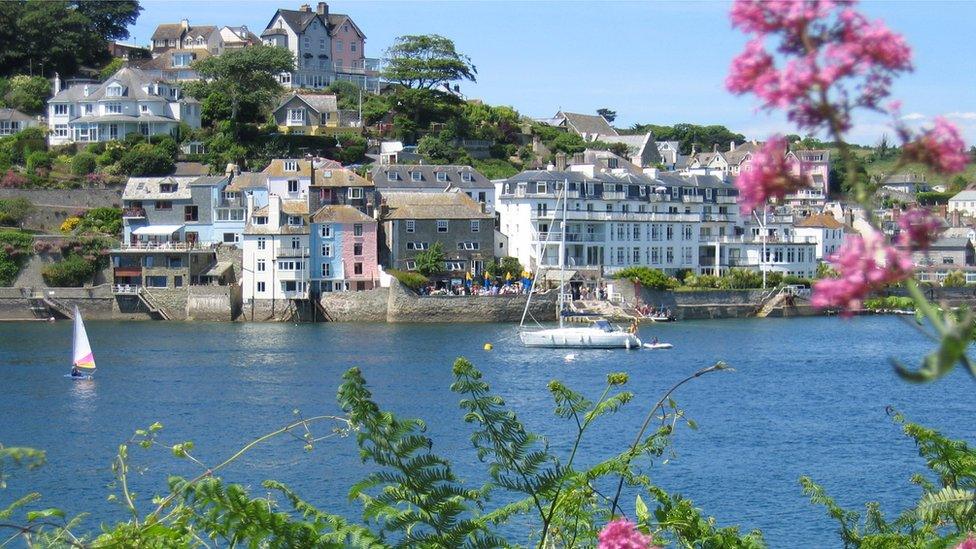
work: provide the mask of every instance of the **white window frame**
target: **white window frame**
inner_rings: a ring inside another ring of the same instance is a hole
[[[264,259],[258,259],[256,262],[256,272],[265,272],[266,270],[266,260]]]
[[[410,173],[410,177],[412,182],[421,182],[422,180],[422,172],[418,171],[411,171]]]
[[[350,187],[348,190],[348,199],[362,199],[364,195],[362,187]]]
[[[289,108],[288,111],[288,121],[292,123],[298,122],[304,125],[305,119],[305,115],[306,109],[302,108]]]
[[[259,237],[257,240],[257,249],[260,250],[264,250],[266,249],[267,239],[264,237]]]
[[[322,238],[331,238],[332,234],[332,224],[323,224],[320,229],[320,233]]]
[[[299,182],[296,178],[291,180],[287,180],[287,192],[290,194],[295,194],[299,192],[300,188]],[[292,189],[294,185],[294,190]]]
[[[416,228],[415,224],[415,220],[405,220],[405,232],[408,233],[414,233]]]
[[[470,225],[470,230],[473,234],[474,233],[480,232],[480,220],[471,220]]]
[[[298,172],[298,160],[285,160],[283,163],[283,167],[284,171],[294,172]]]
[[[449,220],[436,220],[436,233],[449,233]]]
[[[448,180],[447,173],[443,171],[440,171],[436,172],[436,180],[439,182],[447,182]]]

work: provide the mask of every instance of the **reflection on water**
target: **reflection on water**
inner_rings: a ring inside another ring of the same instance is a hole
[[[838,546],[835,526],[800,494],[796,478],[805,473],[820,481],[846,507],[877,500],[892,514],[914,503],[917,493],[905,480],[922,467],[913,448],[884,414],[886,404],[953,437],[971,438],[971,380],[955,375],[934,385],[912,386],[897,380],[885,359],[892,355],[912,364],[931,349],[923,337],[894,319],[878,317],[849,321],[817,318],[687,322],[642,327],[641,336],[675,344],[667,351],[574,350],[568,362],[566,350],[523,349],[510,325],[476,324],[408,325],[312,325],[89,322],[87,327],[100,368],[94,382],[63,379],[71,344],[70,323],[0,324],[0,443],[46,449],[48,466],[10,480],[10,489],[0,492],[0,507],[32,489],[43,493],[45,505],[93,514],[87,525],[124,518],[118,507],[104,501],[114,451],[135,430],[161,421],[166,441],[194,440],[200,458],[210,464],[228,456],[248,441],[292,421],[295,407],[307,415],[340,413],[334,398],[344,370],[361,366],[377,403],[399,415],[426,419],[437,452],[450,457],[459,477],[476,486],[485,474],[470,443],[471,427],[464,423],[457,396],[450,391],[452,362],[459,354],[468,357],[532,432],[545,434],[555,449],[564,450],[574,427],[553,417],[553,403],[545,384],[556,378],[596,399],[611,371],[627,371],[635,399],[584,441],[582,462],[608,456],[629,444],[647,409],[669,386],[700,368],[725,359],[737,372],[707,376],[682,387],[674,397],[699,426],[698,432],[680,431],[675,440],[678,458],[650,469],[654,482],[688,497],[722,523],[762,529],[771,547],[787,546],[800,537],[811,547]],[[260,481],[275,477],[327,511],[357,517],[360,506],[347,500],[347,489],[364,475],[353,437],[330,439],[306,454],[300,441],[282,439],[263,444],[224,472],[228,480],[248,484],[260,495]],[[167,474],[187,474],[186,464],[165,456],[149,463],[144,452],[133,456],[149,467],[147,474],[133,479],[133,488],[147,499],[164,488]]]

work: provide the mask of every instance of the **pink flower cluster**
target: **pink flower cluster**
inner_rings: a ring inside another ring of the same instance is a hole
[[[748,169],[741,171],[734,182],[739,192],[739,203],[742,213],[748,214],[771,198],[782,198],[787,194],[809,185],[807,178],[793,174],[791,165],[786,159],[787,143],[785,138],[777,135],[770,138],[759,151],[754,152]]]
[[[843,309],[846,315],[860,308],[865,297],[871,292],[890,284],[900,282],[911,276],[913,268],[913,262],[909,251],[891,246],[881,232],[873,229],[868,234],[848,236],[842,246],[830,259],[831,264],[838,272],[839,277],[822,279],[814,284],[811,303],[814,307],[823,308],[835,307]]]
[[[656,549],[651,546],[652,539],[638,531],[633,523],[625,519],[618,519],[607,524],[599,534],[598,538],[599,540],[598,549]]]
[[[964,143],[956,126],[942,117],[935,117],[934,127],[925,132],[918,140],[905,146],[905,157],[910,160],[921,162],[929,166],[938,172],[945,174],[958,173],[964,171],[969,160]]]
[[[821,0],[735,0],[730,15],[733,25],[753,36],[742,53],[733,60],[725,86],[735,94],[753,93],[762,100],[762,108],[786,110],[789,119],[802,128],[817,129],[834,115],[843,130],[850,126],[850,109],[859,106],[878,108],[882,100],[889,95],[893,75],[911,69],[911,51],[904,39],[879,21],[871,22],[848,6],[853,2]],[[773,35],[780,39],[776,51],[783,60],[782,68],[777,68],[777,61],[764,45]]]
[[[901,215],[898,220],[898,224],[901,230],[898,243],[902,247],[915,251],[927,250],[944,230],[944,224],[940,218],[921,208],[915,208]]]

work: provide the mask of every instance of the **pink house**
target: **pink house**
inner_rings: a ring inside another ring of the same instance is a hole
[[[329,14],[328,19],[330,27],[332,40],[332,57],[336,73],[342,73],[364,69],[364,55],[365,35],[349,16],[344,14]]]
[[[311,231],[311,267],[310,272],[313,292],[358,291],[372,289],[378,286],[379,278],[377,255],[377,222],[354,207],[346,205],[324,205],[312,216]]]
[[[810,187],[799,191],[786,197],[786,203],[795,209],[808,215],[819,212],[822,208],[829,194],[830,176],[830,152],[826,150],[796,150],[788,153],[787,158],[794,174],[806,176],[811,182]]]

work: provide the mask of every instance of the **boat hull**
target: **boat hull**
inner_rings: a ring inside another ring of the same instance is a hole
[[[640,339],[634,334],[621,331],[615,331],[609,332],[594,328],[583,327],[579,328],[559,328],[520,332],[520,338],[524,346],[529,347],[560,348],[594,348],[599,349],[622,348],[640,348],[642,344]]]

